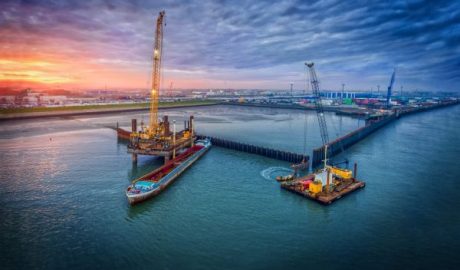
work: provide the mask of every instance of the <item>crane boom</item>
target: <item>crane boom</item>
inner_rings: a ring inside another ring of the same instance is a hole
[[[165,15],[165,11],[161,11],[158,16],[156,26],[155,40],[153,54],[153,61],[152,82],[151,95],[150,112],[149,135],[153,136],[157,134],[158,124],[158,104],[160,87],[161,67],[162,46],[163,38],[163,20]]]
[[[172,97],[173,82],[172,80],[170,83],[168,96],[171,97]]]
[[[314,68],[314,64],[313,62],[311,63],[305,63],[305,65],[309,68],[310,80],[312,88],[313,95],[315,96],[315,107],[319,124],[321,137],[322,139],[323,145],[327,145],[329,141],[327,127],[322,104],[320,94],[319,82]]]
[[[395,74],[396,70],[394,68],[394,70],[391,77],[390,84],[388,87],[387,94],[386,103],[387,107],[390,107],[392,91],[393,86],[395,79]]]

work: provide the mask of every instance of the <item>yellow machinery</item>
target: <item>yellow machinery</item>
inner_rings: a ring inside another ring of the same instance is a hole
[[[160,140],[165,139],[164,137],[169,135],[169,123],[159,122],[158,117],[158,113],[159,93],[160,89],[161,67],[162,52],[163,32],[163,22],[165,14],[165,11],[161,11],[158,16],[156,24],[155,43],[154,42],[153,59],[152,84],[150,96],[151,97],[150,106],[150,119],[148,127],[138,132],[133,132],[130,137],[145,139],[153,139]]]
[[[322,182],[320,180],[317,180],[313,181],[313,182],[309,184],[309,191],[314,194],[316,194],[322,191]]]
[[[155,42],[153,56],[153,73],[151,94],[150,115],[150,120],[149,127],[147,132],[150,138],[160,133],[158,122],[158,107],[160,84],[160,80],[161,74],[160,74],[162,50],[163,34],[163,19],[166,11],[161,11],[157,19],[156,29]]]
[[[350,170],[340,168],[329,166],[328,166],[330,170],[331,173],[339,177],[344,179],[348,179],[352,178],[352,171]]]
[[[132,119],[132,131],[130,134],[130,143],[128,146],[128,152],[132,154],[133,161],[137,161],[137,155],[148,155],[161,156],[165,157],[165,163],[171,157],[175,157],[176,151],[194,145],[194,141],[197,137],[194,133],[194,119],[191,115],[189,121],[184,121],[184,130],[176,132],[174,121],[173,124],[173,133],[170,129],[170,123],[167,115],[164,115],[161,120],[158,117],[159,94],[160,88],[162,52],[163,46],[164,21],[165,11],[161,11],[157,17],[156,24],[155,38],[153,52],[152,85],[150,95],[151,99],[150,104],[149,124],[145,126],[141,122],[141,130],[137,131],[137,124],[136,119]],[[173,85],[171,81],[170,93]]]

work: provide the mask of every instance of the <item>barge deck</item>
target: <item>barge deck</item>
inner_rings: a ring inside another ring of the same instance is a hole
[[[282,188],[307,198],[325,205],[329,205],[333,202],[357,190],[361,189],[365,187],[365,182],[352,178],[350,181],[338,187],[332,191],[328,192],[324,191],[316,194],[311,193],[309,190],[303,190],[299,184],[298,186],[299,181],[298,179],[281,183],[281,188]]]

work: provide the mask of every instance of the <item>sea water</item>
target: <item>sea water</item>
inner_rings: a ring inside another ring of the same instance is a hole
[[[460,105],[404,117],[389,124],[349,149],[337,158],[358,162],[358,178],[366,182],[366,188],[343,198],[329,206],[324,206],[281,189],[273,177],[287,172],[290,164],[260,156],[214,147],[183,174],[165,192],[153,199],[133,207],[128,204],[124,192],[130,181],[161,165],[162,159],[141,156],[137,165],[133,165],[125,143],[118,141],[112,128],[116,123],[128,129],[131,118],[148,121],[147,112],[92,116],[50,118],[0,122],[0,256],[2,269],[233,269],[391,269],[454,268],[459,265],[460,237],[460,162]],[[197,133],[312,155],[311,150],[321,144],[315,112],[310,111],[224,106],[163,110],[180,128],[189,114],[194,114]],[[363,121],[326,112],[330,138],[342,135],[363,125]]]

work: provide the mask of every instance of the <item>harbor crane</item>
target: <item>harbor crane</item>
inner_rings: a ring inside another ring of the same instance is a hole
[[[158,114],[159,92],[160,88],[161,66],[162,49],[163,37],[163,22],[165,14],[165,11],[161,11],[158,16],[156,26],[155,39],[153,55],[153,63],[151,96],[150,109],[150,118],[149,127],[147,131],[148,137],[154,137],[159,132],[158,127]]]
[[[321,136],[323,145],[326,147],[329,141],[328,133],[327,128],[326,122],[324,114],[324,111],[321,99],[319,85],[319,81],[317,77],[313,62],[309,63],[305,63],[305,65],[309,68],[310,80],[312,88],[312,91],[315,98],[315,107],[317,115],[320,131]]]
[[[172,97],[173,96],[172,91],[174,82],[172,81],[171,80],[168,93],[168,97]]]
[[[137,161],[137,155],[145,155],[160,156],[164,157],[165,163],[169,161],[171,157],[175,159],[175,153],[188,147],[192,147],[196,138],[194,131],[194,118],[192,114],[189,121],[184,121],[184,130],[176,132],[175,124],[173,121],[173,132],[171,132],[169,118],[165,114],[160,121],[158,116],[159,94],[160,89],[162,54],[163,48],[163,40],[165,11],[160,11],[156,20],[155,37],[153,49],[152,85],[150,91],[150,101],[149,124],[145,127],[141,122],[141,130],[137,132],[137,120],[132,118],[132,132],[130,132],[130,142],[128,145],[128,152],[132,154],[133,163]],[[172,90],[172,82],[170,88]]]
[[[142,129],[138,132],[134,131],[131,135],[134,139],[150,140],[149,144],[156,143],[168,137],[170,132],[168,119],[167,117],[162,121],[159,120],[158,116],[159,94],[160,90],[161,68],[163,41],[163,32],[165,11],[160,11],[156,21],[155,42],[154,40],[153,55],[152,83],[150,91],[150,101],[149,124],[145,128],[141,125]]]
[[[387,108],[389,108],[391,104],[391,100],[392,90],[394,83],[395,79],[395,75],[396,69],[394,69],[391,77],[390,84],[388,87],[387,93],[386,104]]]
[[[325,118],[323,106],[321,99],[319,83],[318,77],[317,77],[313,62],[304,64],[309,68],[310,80],[314,98],[315,96],[315,107],[321,134],[322,141],[324,148],[324,165],[326,168],[327,162],[329,139],[328,132]],[[348,159],[345,159],[345,161],[333,164],[336,165],[344,163],[348,165]],[[343,152],[344,151],[343,147],[340,143]],[[345,85],[343,83],[343,88]]]
[[[195,145],[196,136],[194,133],[194,118],[192,114],[189,121],[184,121],[184,130],[176,132],[176,121],[173,119],[173,130],[171,134],[170,123],[167,115],[164,115],[162,121],[158,119],[159,93],[160,89],[162,52],[163,46],[164,21],[165,11],[161,11],[157,17],[153,55],[152,85],[150,96],[150,122],[147,128],[137,132],[137,120],[132,118],[132,131],[130,134],[130,142],[128,145],[128,153],[131,153],[133,162],[137,162],[137,155],[163,156],[165,164],[159,168],[137,179],[127,188],[126,194],[131,205],[140,202],[157,195],[176,179],[181,173],[195,162],[211,145],[210,140],[206,139],[202,145],[201,140]],[[170,92],[172,88],[172,83],[171,81]]]
[[[312,86],[312,91],[315,98],[315,107],[317,115],[323,145],[324,149],[324,167],[321,171],[326,174],[322,176],[321,175],[322,181],[321,191],[324,186],[326,195],[331,191],[330,180],[334,175],[351,179],[352,172],[349,170],[336,167],[339,163],[334,164],[330,165],[327,164],[328,160],[328,152],[329,140],[327,127],[324,112],[323,105],[321,100],[319,82],[314,66],[313,62],[309,63],[305,63],[309,70],[311,86]],[[345,161],[340,163],[346,163],[348,166],[348,160],[346,159]]]

